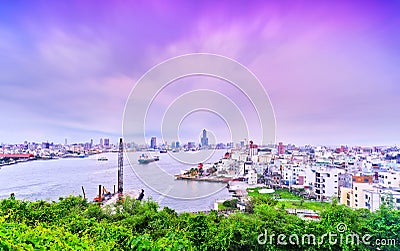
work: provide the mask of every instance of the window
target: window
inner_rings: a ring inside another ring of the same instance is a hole
[[[357,186],[356,188],[355,186],[355,190],[358,190]]]
[[[368,195],[365,195],[365,199],[368,199]]]
[[[369,181],[366,177],[364,180],[365,183],[368,183]]]
[[[358,194],[355,194],[355,197],[358,197]]]

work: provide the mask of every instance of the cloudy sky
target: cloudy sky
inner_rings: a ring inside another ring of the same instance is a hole
[[[109,137],[115,141],[122,133],[122,118],[126,101],[139,78],[152,67],[169,58],[189,53],[213,53],[232,58],[250,69],[258,78],[268,93],[276,115],[276,139],[285,143],[306,144],[391,145],[400,143],[400,1],[253,1],[157,1],[12,1],[0,8],[0,143],[16,143],[26,140],[64,142],[65,137],[70,141],[89,141],[92,137],[97,143],[100,137]],[[201,128],[207,128],[222,136],[218,140],[227,140],[227,125],[213,114],[195,113],[182,122],[182,140],[199,137]],[[181,96],[182,88],[176,83],[158,96],[158,106],[173,101],[173,95]],[[211,86],[211,81],[194,79],[188,91]],[[146,134],[158,136],[160,124],[151,123]],[[237,102],[243,114],[249,108],[248,104]]]

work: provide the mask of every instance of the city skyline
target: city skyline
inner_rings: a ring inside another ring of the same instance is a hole
[[[122,135],[122,120],[126,98],[138,79],[150,68],[169,58],[196,52],[209,52],[229,57],[249,68],[260,80],[270,97],[276,116],[276,143],[281,141],[298,145],[398,145],[400,138],[398,131],[400,119],[395,113],[400,104],[399,72],[396,67],[400,64],[400,3],[372,1],[364,2],[257,2],[204,2],[200,4],[185,2],[149,2],[105,3],[72,1],[68,3],[39,1],[34,3],[9,3],[0,10],[0,49],[2,56],[0,60],[0,104],[2,115],[0,126],[0,142],[46,141],[63,142],[66,137],[71,142],[82,142],[100,138],[110,138],[113,143]],[[176,81],[157,96],[148,119],[149,125],[146,138],[153,136],[160,138],[159,127],[160,107],[167,106],[183,93],[203,88],[215,90],[236,101],[244,113],[251,113],[251,105],[237,95],[237,91],[219,80],[195,78]],[[208,128],[218,137],[216,142],[229,142],[229,128],[214,114],[200,112],[189,116],[182,124],[181,132],[182,142],[197,138],[202,128]],[[248,123],[253,124],[255,119],[250,116]]]

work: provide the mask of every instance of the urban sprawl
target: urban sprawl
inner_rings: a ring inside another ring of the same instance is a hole
[[[209,144],[205,129],[199,143],[191,142],[182,145],[178,142],[156,144],[156,138],[152,137],[149,145],[138,145],[134,143],[124,143],[125,151],[169,151],[173,153],[185,151],[199,151],[205,149],[226,149],[226,153],[221,160],[215,163],[202,163],[197,167],[181,173],[191,178],[227,178],[231,181],[239,181],[250,186],[266,186],[270,189],[288,189],[292,191],[300,191],[304,198],[320,201],[331,201],[335,199],[340,203],[356,209],[365,208],[375,212],[383,205],[389,205],[400,210],[400,148],[396,147],[377,146],[373,147],[353,147],[341,146],[337,147],[284,145],[282,142],[265,146],[259,146],[251,141],[243,141],[236,144],[231,143]],[[117,147],[106,138],[100,140],[99,144],[94,144],[92,140],[86,143],[68,144],[66,139],[64,144],[25,142],[21,144],[0,144],[0,166],[13,164],[24,161],[68,157],[84,157],[95,153],[118,151]]]

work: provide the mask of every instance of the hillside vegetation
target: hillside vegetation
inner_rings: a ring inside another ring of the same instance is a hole
[[[161,208],[153,201],[138,201],[128,198],[121,204],[101,209],[98,205],[88,202],[80,197],[66,197],[57,202],[38,201],[34,202],[18,200],[14,198],[0,200],[0,250],[163,250],[377,250],[376,240],[400,240],[400,211],[386,208],[374,213],[364,210],[354,210],[335,203],[327,205],[321,213],[321,221],[304,221],[293,215],[287,214],[285,210],[273,208],[277,204],[271,199],[255,199],[252,213],[240,213],[224,216],[212,211],[208,214],[178,213],[168,208]],[[345,236],[354,232],[362,236],[368,234],[372,237],[367,240],[371,243],[349,244],[337,238],[337,243],[331,243],[322,235],[331,233]],[[316,236],[316,243],[301,243],[301,236],[312,234]],[[381,250],[399,250],[399,242],[394,245],[380,245]],[[297,245],[293,238],[289,241],[290,235],[299,236],[300,240]],[[280,242],[277,235],[286,235],[285,244]],[[347,226],[342,232],[338,232],[338,223]]]

